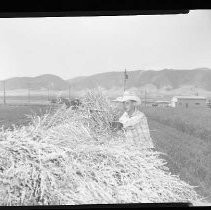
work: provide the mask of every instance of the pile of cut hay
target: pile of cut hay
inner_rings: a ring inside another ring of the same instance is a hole
[[[186,202],[201,201],[202,199],[195,191],[193,187],[183,181],[177,176],[171,174],[165,166],[165,161],[159,158],[159,153],[151,150],[137,148],[127,143],[123,134],[114,134],[110,126],[110,122],[117,116],[117,112],[111,107],[108,99],[99,91],[90,91],[83,99],[83,106],[77,110],[59,108],[54,114],[46,114],[40,118],[37,116],[33,117],[30,125],[19,128],[14,128],[14,131],[6,130],[0,131],[0,205],[55,205],[96,204],[168,202]]]

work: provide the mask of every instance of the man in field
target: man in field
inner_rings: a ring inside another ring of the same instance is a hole
[[[125,132],[128,143],[130,143],[136,146],[144,148],[154,148],[154,147],[150,134],[147,119],[144,113],[140,112],[137,107],[141,102],[140,98],[135,94],[127,91],[128,92],[124,92],[123,97],[119,98],[118,100],[123,103],[125,112],[124,113],[121,117],[120,116],[119,122],[123,124],[123,128]]]

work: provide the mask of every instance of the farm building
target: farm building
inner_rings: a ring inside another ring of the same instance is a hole
[[[165,107],[169,106],[170,102],[171,101],[157,100],[158,101],[152,100],[147,100],[146,102],[146,106],[161,107]],[[142,105],[145,105],[145,101],[144,102],[143,100]]]
[[[187,108],[190,107],[207,107],[206,103],[206,99],[205,97],[195,96],[174,96],[171,100],[170,106],[175,107],[183,107]]]
[[[211,108],[211,100],[208,100],[207,103],[207,107],[210,108]]]

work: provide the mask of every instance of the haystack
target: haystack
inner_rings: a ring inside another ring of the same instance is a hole
[[[30,125],[19,128],[16,128],[12,131],[3,129],[0,133],[0,205],[29,205],[96,204],[158,202],[186,202],[201,201],[202,197],[195,192],[194,187],[183,181],[177,176],[171,174],[169,170],[165,165],[165,161],[159,157],[160,153],[151,150],[137,148],[128,144],[123,133],[117,134],[112,130],[110,122],[118,117],[119,113],[113,109],[108,99],[99,90],[88,92],[82,99],[83,106],[76,110],[66,109],[63,107],[59,108],[55,113],[46,113],[43,117],[34,116]]]

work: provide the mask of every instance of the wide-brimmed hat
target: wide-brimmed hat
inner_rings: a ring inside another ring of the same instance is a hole
[[[115,99],[111,101],[116,102],[123,102],[121,101],[122,97],[118,97]]]
[[[124,92],[122,97],[117,97],[119,98],[115,99],[115,101],[122,102],[129,101],[129,100],[137,102],[137,104],[140,104],[141,102],[140,98],[133,92],[127,91]]]

